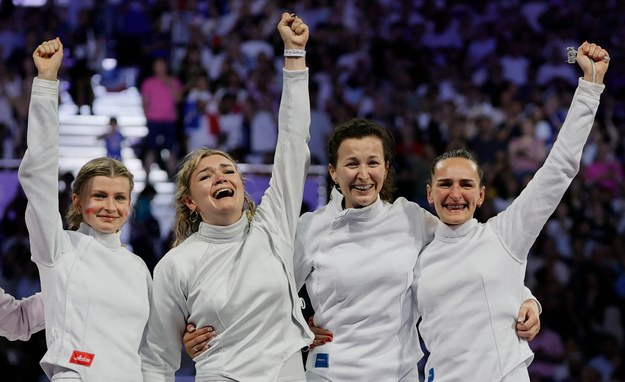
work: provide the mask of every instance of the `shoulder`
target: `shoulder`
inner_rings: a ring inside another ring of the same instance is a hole
[[[301,215],[298,221],[298,228],[301,226],[309,226],[314,223],[317,223],[333,219],[337,214],[335,207],[330,202],[316,210],[311,212],[307,212]]]
[[[403,197],[398,197],[391,205],[391,209],[401,210],[410,215],[417,214],[421,215],[425,213],[429,214],[429,212],[423,208],[417,203],[410,201]]]
[[[127,249],[124,250],[126,251],[128,256],[129,262],[135,265],[139,268],[139,270],[148,275],[150,275],[150,272],[144,260],[139,256],[131,252]]]
[[[156,266],[159,268],[173,268],[173,269],[182,267],[193,257],[192,255],[196,253],[200,254],[203,253],[206,243],[197,239],[195,234],[190,236],[177,246],[169,250],[159,261]]]

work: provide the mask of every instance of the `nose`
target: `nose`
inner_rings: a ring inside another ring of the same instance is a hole
[[[462,195],[461,192],[461,188],[457,185],[455,185],[450,188],[450,197],[455,200],[457,200],[461,199]]]
[[[115,209],[115,202],[113,198],[112,197],[110,198],[106,198],[106,201],[104,207],[107,211],[114,211]]]
[[[365,180],[369,178],[369,174],[368,169],[366,166],[362,166],[359,168],[358,175],[358,179],[363,180]]]

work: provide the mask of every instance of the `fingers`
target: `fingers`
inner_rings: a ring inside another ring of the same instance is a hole
[[[536,336],[540,330],[540,323],[538,322],[533,325],[521,324],[517,323],[516,328],[517,333],[518,337],[526,339],[529,341],[533,340]]]
[[[528,308],[524,306],[523,305],[519,311],[517,319],[517,323],[523,323],[526,321],[527,317]]]
[[[58,36],[56,39],[52,40],[45,41],[38,46],[34,53],[40,57],[50,57],[56,53],[56,52],[61,51],[63,46]]]
[[[213,328],[209,326],[200,328],[195,328],[194,324],[188,324],[183,339],[186,352],[193,358],[210,348],[209,342],[214,338],[216,334]]]
[[[540,321],[538,315],[532,310],[531,305],[526,304],[534,303],[530,301],[523,304],[519,312],[517,319],[516,328],[517,334],[520,338],[524,338],[531,341],[538,333],[540,329]]]
[[[596,62],[601,61],[609,61],[609,55],[607,51],[600,46],[594,43],[590,43],[586,41],[582,44],[578,50],[578,52],[583,54],[587,56]]]
[[[294,15],[286,12],[285,12],[281,15],[281,19],[278,25],[278,28],[280,28],[280,26],[288,26],[292,20]]]
[[[300,35],[304,33],[305,32],[307,27],[304,23],[302,19],[296,16],[295,16],[291,24],[291,29],[296,35]]]
[[[333,333],[327,329],[315,326],[314,321],[314,316],[308,317],[308,324],[311,330],[315,335],[313,342],[309,347],[309,350],[311,350],[318,346],[322,346],[329,342],[332,342],[333,338]]]
[[[302,35],[308,32],[308,27],[303,21],[303,20],[293,13],[288,13],[286,12],[282,14],[281,19],[279,23],[278,28],[283,27],[288,27],[292,30],[295,35]]]

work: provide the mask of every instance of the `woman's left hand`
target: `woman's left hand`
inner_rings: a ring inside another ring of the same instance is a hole
[[[540,323],[538,303],[534,299],[529,299],[524,301],[519,311],[516,326],[517,335],[521,338],[524,338],[530,341],[540,332]]]

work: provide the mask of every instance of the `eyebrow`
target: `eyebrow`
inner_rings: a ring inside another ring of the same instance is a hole
[[[207,166],[198,171],[198,174],[201,173],[208,171],[214,172],[215,171],[215,167],[211,166]],[[219,164],[218,167],[223,169],[224,168],[234,168],[235,166],[231,164],[223,163],[225,164]]]
[[[378,160],[382,161],[383,159],[380,157],[376,155],[375,155],[365,158],[365,160]],[[343,159],[346,161],[357,161],[360,159],[356,156],[350,156]]]
[[[130,193],[126,191],[118,192],[111,192],[101,189],[95,189],[95,188],[91,190],[91,194],[100,193],[104,194],[123,195],[127,195]]]
[[[458,181],[461,183],[476,183],[476,180],[469,178],[465,178]],[[450,178],[443,178],[435,180],[438,183],[448,182],[452,182],[454,181]]]

